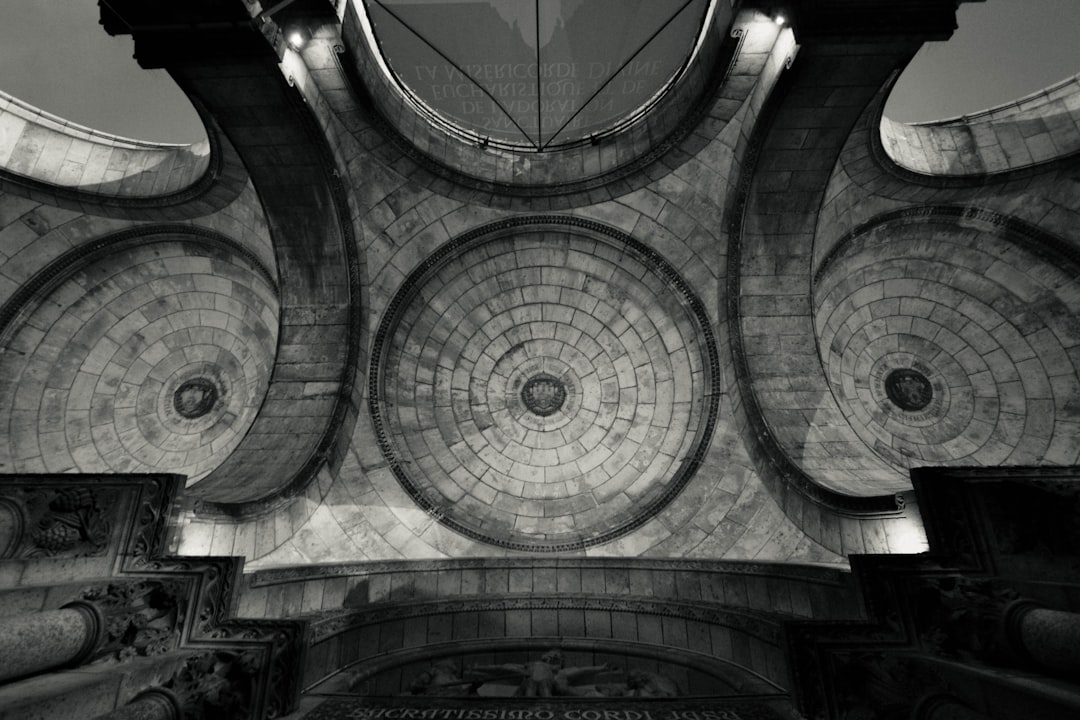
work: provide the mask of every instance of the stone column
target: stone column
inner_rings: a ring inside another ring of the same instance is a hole
[[[1014,649],[1042,668],[1061,674],[1074,677],[1080,676],[1080,614],[1055,610],[1046,609],[1031,601],[1020,600],[1009,605],[1005,613],[1005,626],[1007,636]]]
[[[104,615],[94,604],[83,601],[74,601],[57,610],[45,611],[0,619],[0,682],[42,672],[59,667],[76,666],[88,660],[103,639],[105,625]]]
[[[947,694],[933,694],[924,697],[917,703],[911,717],[915,720],[989,720],[988,716],[974,710],[954,696]]]
[[[168,690],[161,688],[155,688],[142,692],[126,705],[103,715],[97,716],[96,720],[180,720],[183,716],[181,704],[175,694]]]

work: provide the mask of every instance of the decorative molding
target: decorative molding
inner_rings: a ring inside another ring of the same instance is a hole
[[[517,551],[532,552],[568,552],[605,543],[631,532],[655,516],[677,496],[704,460],[719,415],[720,385],[721,374],[716,340],[706,308],[688,283],[662,255],[622,231],[598,222],[565,215],[526,215],[508,218],[473,229],[441,245],[410,273],[386,308],[373,340],[368,385],[370,414],[380,449],[396,479],[417,505],[445,526],[476,541]],[[409,468],[398,456],[383,419],[382,402],[383,369],[392,335],[398,326],[402,312],[417,295],[427,279],[462,251],[508,233],[524,231],[556,230],[568,233],[577,232],[633,254],[661,277],[668,287],[679,294],[701,338],[701,350],[705,354],[706,420],[699,428],[692,452],[687,455],[674,475],[666,483],[664,492],[619,526],[573,542],[553,543],[523,543],[485,534],[444,515],[411,478]]]
[[[83,613],[92,632],[85,659],[104,652],[115,660],[191,648],[214,653],[249,654],[261,672],[253,680],[251,715],[234,717],[255,720],[281,716],[295,709],[300,696],[300,676],[307,645],[307,624],[301,620],[245,620],[233,618],[238,598],[243,559],[220,557],[176,557],[164,555],[169,533],[179,513],[178,497],[185,482],[180,475],[7,475],[0,487],[6,506],[13,503],[26,508],[23,497],[40,492],[39,505],[65,492],[63,507],[84,505],[88,490],[109,511],[112,524],[104,554],[109,566],[104,568],[107,584],[87,587],[71,607]],[[30,567],[67,560],[42,554],[7,561]],[[76,583],[91,580],[78,577],[80,564],[64,564],[63,568],[74,568]],[[99,564],[91,572],[103,572]],[[104,504],[105,492],[112,500]]]
[[[188,593],[187,582],[146,580],[145,581],[123,582],[84,589],[80,594],[81,599],[98,607],[105,620],[103,634],[94,654],[96,660],[112,659],[123,662],[136,657],[158,655],[177,648],[183,631],[186,597]]]
[[[791,717],[789,701],[773,695],[726,698],[704,698],[696,700],[672,700],[661,698],[625,701],[615,698],[604,699],[602,706],[586,706],[579,700],[569,699],[570,704],[557,698],[498,698],[498,706],[485,704],[481,706],[475,701],[432,697],[404,698],[328,697],[304,716],[309,720],[491,720],[692,720],[780,720]]]
[[[150,556],[164,551],[175,499],[184,481],[179,475],[8,475],[0,487],[0,504],[17,515],[16,533],[4,558],[20,557],[27,561],[48,558],[111,556],[122,555],[129,564],[140,565]]]
[[[1019,594],[1013,589],[997,585],[992,579],[970,577],[959,574],[946,574],[923,578],[914,588],[917,602],[914,608],[913,617],[922,649],[945,657],[969,661],[990,659],[1002,649],[996,647],[998,635],[1005,626],[1007,610],[1018,607]]]
[[[74,486],[53,490],[24,491],[22,499],[27,511],[27,519],[32,527],[23,538],[23,548],[19,554],[24,557],[46,556],[81,557],[102,555],[106,552],[112,527],[112,519],[107,509],[114,506],[119,493]]]
[[[257,699],[256,692],[260,658],[258,652],[219,650],[190,656],[177,673],[163,684],[162,688],[174,698],[182,709],[184,720],[198,720],[209,717],[228,717],[232,718],[257,717],[252,711]]]
[[[682,558],[658,559],[647,558],[513,557],[465,558],[433,560],[368,561],[363,562],[267,569],[253,572],[247,578],[250,587],[259,587],[285,583],[334,578],[400,573],[429,573],[448,571],[528,568],[533,569],[565,569],[588,570],[620,569],[669,572],[682,571],[725,575],[748,576],[793,580],[838,587],[846,586],[851,574],[841,569],[781,563],[763,563],[733,560],[698,560]]]

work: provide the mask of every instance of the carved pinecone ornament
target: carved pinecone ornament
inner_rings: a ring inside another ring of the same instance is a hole
[[[71,549],[81,539],[79,530],[64,523],[53,520],[45,521],[33,532],[32,539],[37,546],[51,553],[56,553]]]

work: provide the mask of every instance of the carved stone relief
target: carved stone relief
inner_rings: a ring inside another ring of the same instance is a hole
[[[146,581],[135,583],[118,583],[84,590],[81,595],[82,599],[94,603],[102,612],[106,620],[104,637],[95,654],[96,659],[108,658],[124,661],[137,657],[162,654],[178,647],[183,628],[185,611],[183,584],[175,582]]]
[[[100,555],[106,551],[113,523],[108,509],[116,506],[118,495],[115,491],[82,487],[53,487],[45,489],[26,487],[12,487],[0,501],[0,527],[0,558],[20,557],[24,558],[47,557],[82,557]]]

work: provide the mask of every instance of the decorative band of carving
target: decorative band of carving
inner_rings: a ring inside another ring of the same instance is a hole
[[[720,394],[715,390],[721,374],[716,340],[705,306],[684,278],[659,253],[621,231],[599,222],[561,215],[538,215],[513,217],[473,229],[440,246],[410,273],[388,305],[376,333],[372,348],[368,385],[371,417],[380,448],[397,480],[416,504],[446,526],[476,541],[523,552],[567,552],[604,543],[633,531],[653,517],[677,496],[702,463],[718,419]],[[592,536],[569,542],[553,543],[524,543],[484,534],[444,514],[413,480],[406,465],[398,455],[383,415],[382,375],[392,337],[405,310],[429,278],[447,261],[459,255],[462,251],[505,233],[524,229],[536,231],[553,230],[576,231],[630,251],[661,277],[668,287],[678,293],[695,325],[701,341],[701,351],[705,356],[705,422],[699,425],[695,443],[672,477],[665,484],[664,491],[620,525]]]
[[[622,654],[633,657],[691,666],[716,677],[723,683],[735,676],[742,686],[741,695],[760,695],[781,694],[783,690],[772,681],[740,664],[706,653],[685,648],[643,643],[639,641],[611,638],[560,638],[527,638],[514,637],[448,641],[390,651],[359,660],[340,668],[329,668],[331,677],[337,670],[350,669],[350,682],[357,684],[380,673],[396,668],[415,665],[420,662],[434,663],[444,658],[456,658],[474,653],[548,651],[554,646],[561,651],[578,651]],[[315,695],[320,692],[316,682],[315,688],[308,687]]]

